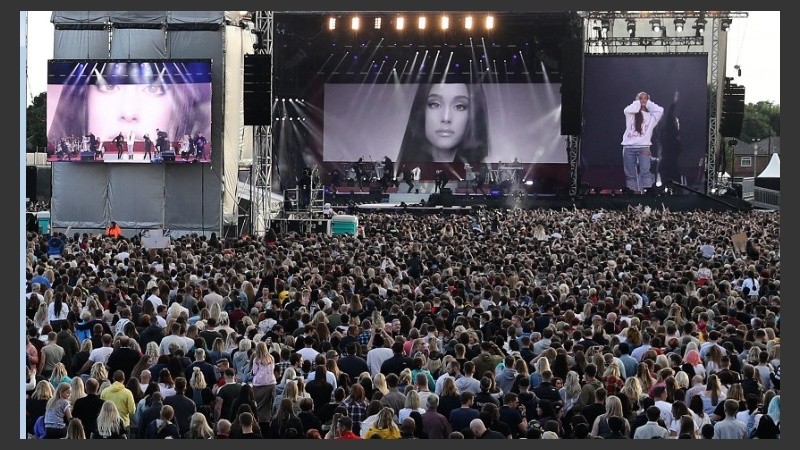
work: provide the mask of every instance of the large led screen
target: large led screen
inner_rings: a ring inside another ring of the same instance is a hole
[[[190,163],[211,163],[211,115],[212,85],[211,60],[52,60],[48,62],[47,113],[48,161],[55,162],[157,163],[161,162]]]
[[[394,161],[427,163],[432,162],[467,163],[489,162],[550,163],[567,163],[565,139],[560,134],[560,83],[533,83],[523,84],[501,83],[467,84],[462,83],[404,84],[343,84],[329,83],[325,85],[324,113],[323,154],[325,161],[381,160],[387,156]]]
[[[594,189],[629,189],[633,191],[644,191],[653,186],[675,187],[672,181],[705,191],[705,157],[707,153],[707,66],[708,54],[625,55],[586,55],[584,68],[583,131],[581,144],[580,179]]]

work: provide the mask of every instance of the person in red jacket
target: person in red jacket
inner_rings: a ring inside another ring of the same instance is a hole
[[[118,239],[123,236],[122,235],[122,230],[119,226],[115,221],[111,221],[110,225],[109,226],[106,230],[106,235],[113,238]]]

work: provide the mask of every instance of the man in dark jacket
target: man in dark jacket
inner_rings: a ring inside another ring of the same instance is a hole
[[[392,346],[392,350],[394,354],[392,357],[383,362],[381,366],[380,372],[385,375],[392,373],[399,374],[403,369],[407,368],[411,369],[413,366],[413,360],[410,358],[403,355],[403,343],[399,342],[395,342]]]
[[[175,388],[176,394],[165,398],[163,403],[172,407],[174,411],[174,417],[173,421],[178,425],[181,435],[187,432],[189,429],[191,417],[196,411],[196,406],[193,400],[185,396],[185,392],[187,383],[186,379],[182,377],[175,378]]]
[[[149,342],[155,342],[159,345],[164,335],[164,331],[158,324],[157,316],[155,314],[149,317],[149,326],[142,331],[139,338],[139,343],[141,348],[144,350]]]
[[[75,401],[72,410],[72,416],[81,420],[84,428],[84,432],[88,438],[92,433],[97,431],[97,425],[96,420],[105,401],[100,398],[97,392],[99,385],[98,381],[93,378],[89,378],[85,384],[86,396]]]
[[[142,412],[139,421],[139,426],[137,434],[137,438],[144,439],[146,430],[150,423],[160,418],[161,409],[163,405],[162,396],[161,392],[157,391],[151,394],[150,402],[150,406],[145,408]]]

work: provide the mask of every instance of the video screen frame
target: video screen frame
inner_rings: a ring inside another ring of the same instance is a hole
[[[592,189],[645,191],[651,187],[674,188],[672,181],[701,190],[705,189],[706,162],[708,150],[708,52],[673,54],[638,54],[584,55],[583,132],[581,137],[580,180]],[[625,140],[629,126],[636,128],[635,116],[629,122],[624,110],[633,105],[640,93],[647,93],[650,102],[662,110],[649,141]],[[649,147],[650,156],[641,164],[642,158],[625,168],[624,147],[629,144]],[[642,170],[643,166],[648,166],[647,177]]]
[[[47,110],[48,162],[115,163],[210,163],[212,159],[212,59],[118,59],[112,60],[90,59],[55,59],[48,61]]]

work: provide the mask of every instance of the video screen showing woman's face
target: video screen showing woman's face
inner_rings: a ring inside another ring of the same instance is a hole
[[[443,84],[437,83],[432,86],[427,98],[425,112],[425,134],[428,141],[435,147],[442,149],[451,149],[461,142],[468,124],[470,103],[468,89],[466,84],[460,83]]]
[[[104,141],[110,141],[121,132],[126,136],[132,130],[136,139],[142,139],[145,134],[155,135],[155,129],[166,129],[166,124],[170,123],[170,118],[173,113],[173,99],[174,91],[183,87],[182,85],[166,85],[159,81],[146,84],[113,84],[102,81],[88,88],[87,98],[88,110],[87,129],[93,132],[98,138]]]

